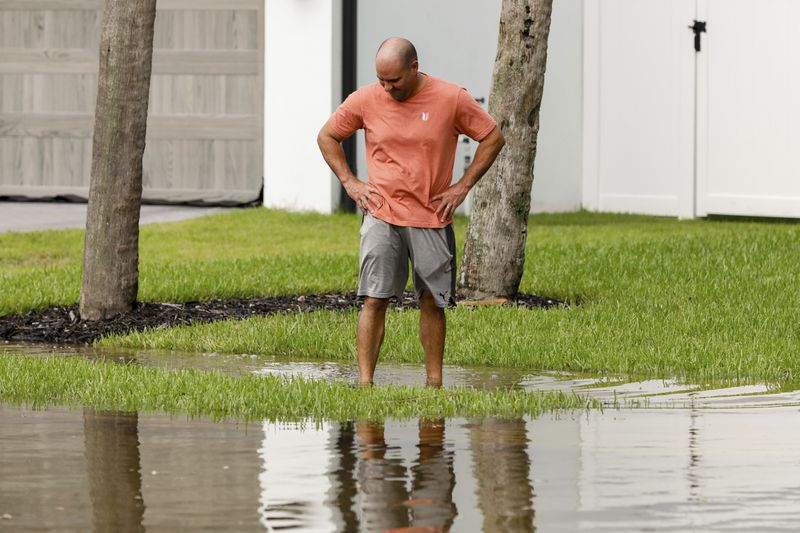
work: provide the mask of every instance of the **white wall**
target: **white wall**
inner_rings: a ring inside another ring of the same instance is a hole
[[[694,50],[692,46],[692,32],[688,28],[694,16],[694,0],[607,0],[593,5],[586,4],[585,76],[584,81],[585,159],[584,206],[604,211],[693,216],[694,98]]]
[[[532,192],[532,212],[544,212],[573,211],[581,208],[582,192],[582,139],[583,21],[583,0],[554,0],[549,39],[547,65],[540,117],[540,130],[538,135]]]
[[[690,217],[709,213],[800,217],[800,184],[796,152],[800,111],[793,96],[798,86],[797,36],[792,23],[799,8],[792,1],[770,0],[753,16],[750,0],[554,0],[533,190],[532,211],[539,212],[586,209]],[[341,100],[341,0],[270,0],[266,3],[265,98],[265,206],[330,212],[338,206],[339,186],[316,149],[316,132]],[[474,96],[488,98],[497,39],[500,0],[408,0],[404,2],[359,2],[357,84],[374,82],[374,54],[382,39],[396,34],[410,38],[417,45],[422,70],[465,86]],[[697,17],[710,23],[702,53],[694,54],[690,21]],[[465,155],[474,154],[475,143],[459,143],[453,178],[462,176]],[[358,177],[366,179],[363,133],[357,134]]]
[[[265,51],[264,206],[288,209],[330,212],[338,206],[338,182],[320,155],[316,142],[317,133],[341,100],[341,0],[267,0],[265,12]]]
[[[361,86],[375,81],[374,58],[378,45],[389,36],[403,36],[413,41],[419,54],[421,70],[464,86],[477,98],[484,97],[488,101],[497,43],[501,0],[408,0],[404,2],[363,1],[358,4],[358,45],[357,84]],[[582,0],[555,0],[549,40],[548,63],[540,122],[538,149],[535,165],[532,210],[537,211],[562,211],[579,209],[581,199],[581,138]],[[453,177],[457,180],[463,173],[465,155],[474,153],[476,144],[471,142],[468,148],[459,141]],[[358,175],[363,181],[367,178],[363,133],[358,132]]]

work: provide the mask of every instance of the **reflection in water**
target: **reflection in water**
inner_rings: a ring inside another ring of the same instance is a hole
[[[320,425],[314,430],[303,425],[264,423],[265,436],[259,453],[264,463],[260,476],[262,524],[269,529],[295,529],[319,531],[381,531],[408,530],[445,532],[480,525],[480,515],[475,516],[476,509],[483,517],[483,529],[487,531],[534,531],[527,430],[525,420],[489,420],[467,425],[460,423],[446,426],[445,420],[420,420],[415,424],[363,421]],[[457,471],[465,487],[478,487],[474,492],[468,489],[460,494],[462,498],[471,493],[478,497],[478,506],[466,505],[464,516],[459,516],[454,493]],[[465,461],[456,469],[456,452],[473,457],[473,468]],[[446,427],[453,431],[447,440]],[[464,523],[456,526],[456,517]]]
[[[363,528],[368,531],[384,531],[389,529],[409,526],[408,510],[404,503],[408,498],[406,487],[406,473],[402,458],[397,456],[386,457],[388,449],[385,441],[383,425],[369,422],[357,423],[356,432],[360,449],[360,459],[357,468],[357,477],[360,488],[359,509]]]
[[[696,409],[692,409],[690,415],[689,440],[688,444],[689,462],[687,474],[689,485],[689,501],[701,501],[701,492],[700,477],[698,473],[700,466],[699,437],[699,423],[698,421],[699,415]]]
[[[530,532],[535,531],[534,523],[533,492],[529,477],[530,469],[530,461],[527,450],[528,442],[525,420],[486,420],[470,425],[470,435],[474,472],[477,483],[478,505],[483,514],[483,532],[505,532],[509,531]]]
[[[383,424],[371,422],[359,422],[356,427],[360,450],[360,460],[357,468],[360,490],[360,513],[363,529],[370,531],[382,531],[401,528],[424,528],[428,531],[449,531],[457,512],[452,496],[455,479],[453,468],[453,450],[444,446],[444,420],[420,420],[418,434],[418,455],[411,469],[411,489],[409,493],[406,484],[408,474],[402,458],[391,452],[385,441]]]
[[[333,531],[332,523],[336,518],[329,502],[332,488],[329,473],[331,456],[330,435],[332,426],[324,422],[315,428],[298,423],[265,423],[263,444],[258,453],[263,463],[263,471],[258,475],[261,488],[260,503],[261,524],[268,531],[288,529],[298,529],[304,531]]]
[[[534,421],[481,421],[447,420],[447,425],[387,420],[383,426],[365,423],[265,423],[259,428],[161,415],[130,415],[58,408],[43,410],[0,405],[0,531],[141,531],[146,500],[146,528],[153,530],[256,531],[287,529],[295,531],[358,531],[388,527],[466,531],[532,531],[534,515],[531,505],[532,463],[536,463],[535,526],[542,531],[797,531],[800,520],[800,464],[797,449],[800,433],[796,408],[702,410],[654,410],[594,412],[573,416],[543,417]],[[255,498],[264,505],[260,522]]]
[[[354,504],[358,489],[355,474],[357,459],[354,448],[355,444],[355,431],[353,422],[344,422],[339,424],[334,443],[335,451],[338,456],[338,465],[332,464],[332,490],[331,499],[340,513],[341,531],[356,531],[358,527],[358,518],[354,508]]]
[[[412,487],[411,500],[412,524],[429,524],[446,531],[450,527],[457,512],[452,496],[455,483],[455,477],[453,469],[453,448],[445,447],[444,440],[445,420],[430,421],[421,420],[419,427],[419,459],[412,467]]]
[[[137,532],[144,532],[143,519],[145,508],[142,496],[142,486],[138,431],[138,417],[137,413],[99,412],[88,408],[83,411],[85,442],[85,451],[92,508],[92,522],[94,531]]]

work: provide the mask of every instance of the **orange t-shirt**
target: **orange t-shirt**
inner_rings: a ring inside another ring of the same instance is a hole
[[[442,192],[451,185],[455,153],[459,134],[464,134],[477,141],[481,141],[496,127],[496,123],[464,88],[432,76],[428,76],[420,91],[402,102],[394,100],[377,82],[360,88],[348,96],[329,119],[329,124],[341,137],[348,137],[360,128],[365,130],[368,176],[368,183],[377,190],[383,198],[381,207],[374,210],[374,216],[395,225],[431,228],[446,227],[451,221],[441,222],[434,212],[439,202],[430,203],[430,197]]]

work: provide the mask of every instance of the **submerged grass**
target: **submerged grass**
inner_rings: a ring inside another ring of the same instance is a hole
[[[641,374],[661,377],[690,376],[699,379],[754,378],[778,383],[800,379],[800,271],[797,267],[797,253],[800,248],[800,223],[747,220],[676,220],[668,218],[582,213],[531,216],[521,291],[568,300],[577,306],[540,311],[504,308],[457,309],[448,313],[447,362],[453,364],[521,367],[555,370]],[[184,301],[216,298],[352,290],[357,282],[359,216],[295,214],[258,208],[242,210],[188,221],[142,227],[140,301]],[[239,352],[344,359],[353,358],[356,313],[320,313],[286,315],[147,332],[102,340],[101,345],[198,351]],[[82,231],[0,234],[0,315],[78,301]],[[390,312],[383,360],[421,361],[416,312]],[[463,242],[466,219],[456,219],[458,242]]]
[[[85,406],[117,411],[184,413],[190,416],[204,416],[216,419],[271,420],[307,420],[395,419],[458,417],[472,418],[538,416],[549,411],[600,408],[599,402],[570,393],[556,392],[526,392],[518,390],[481,391],[462,388],[431,389],[402,386],[373,387],[368,389],[354,388],[345,383],[270,376],[247,375],[236,377],[218,372],[186,369],[174,370],[89,360],[76,357],[23,357],[0,353],[0,402],[42,408],[52,405]]]
[[[458,308],[447,312],[446,362],[453,365],[522,368],[662,377],[683,377],[693,381],[717,381],[721,379],[790,381],[800,375],[797,332],[787,333],[778,323],[757,332],[726,329],[695,336],[695,325],[689,316],[665,328],[660,315],[622,316],[613,329],[598,328],[597,322],[612,322],[612,318],[602,316],[603,309],[566,309],[537,311],[515,308],[472,309]],[[355,361],[355,336],[357,312],[321,312],[260,317],[240,321],[225,321],[165,329],[156,329],[102,339],[97,344],[102,347],[139,348],[182,352],[235,353],[314,357],[330,360]],[[418,313],[414,311],[395,311],[387,314],[386,337],[380,360],[423,364],[422,352],[418,339]],[[770,352],[770,357],[753,356],[760,352]]]

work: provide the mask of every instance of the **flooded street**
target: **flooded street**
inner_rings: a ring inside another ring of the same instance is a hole
[[[0,531],[172,531],[176,530],[243,531],[379,531],[408,528],[461,531],[796,531],[800,518],[800,398],[793,388],[754,384],[700,385],[670,381],[532,374],[528,372],[448,368],[446,385],[573,390],[600,398],[609,404],[645,406],[545,416],[534,420],[412,420],[255,423],[219,422],[158,414],[117,413],[59,407],[37,410],[0,404]],[[312,362],[299,363],[249,356],[138,354],[119,354],[120,358],[154,366],[212,368],[223,371],[268,374],[295,374],[324,379],[351,379],[354,365]],[[378,382],[421,384],[421,370],[413,364],[379,366]],[[54,353],[43,348],[28,355]]]

